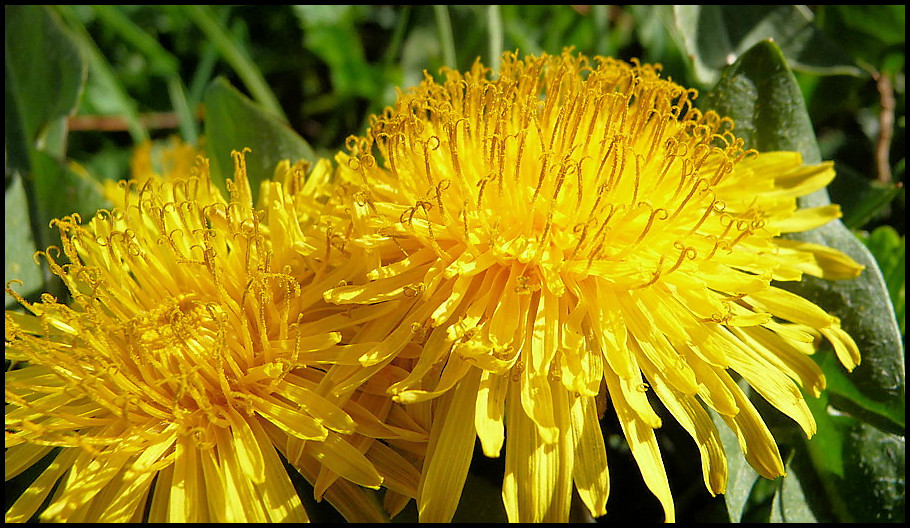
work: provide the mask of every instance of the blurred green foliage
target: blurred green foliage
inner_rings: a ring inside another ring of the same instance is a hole
[[[106,204],[99,191],[101,181],[128,177],[128,161],[135,143],[178,135],[191,142],[205,142],[214,158],[259,136],[261,179],[273,157],[331,156],[350,134],[363,133],[371,116],[393,102],[397,93],[446,67],[466,69],[478,58],[494,68],[504,50],[557,53],[569,45],[580,52],[663,63],[664,75],[702,92],[701,101],[718,101],[708,94],[736,60],[771,38],[801,97],[798,119],[807,116],[812,146],[821,159],[835,160],[838,177],[827,192],[844,209],[844,228],[867,246],[884,284],[878,291],[869,286],[862,297],[834,290],[849,301],[875,304],[880,332],[904,332],[905,234],[905,6],[595,6],[531,5],[455,6],[324,5],[268,6],[99,6],[6,6],[6,280],[21,279],[24,294],[58,289],[32,262],[33,251],[54,243],[48,220],[76,211],[85,217]],[[831,363],[831,355],[820,354],[832,390],[813,402],[820,432],[811,443],[792,435],[792,423],[771,423],[789,462],[790,476],[773,482],[760,480],[731,455],[731,478],[726,498],[712,498],[705,492],[691,441],[670,419],[662,431],[662,446],[681,521],[902,521],[904,500],[903,345],[893,343],[870,352],[883,356],[881,369],[902,371],[882,398]],[[604,421],[614,484],[606,520],[660,521],[660,506],[643,485],[613,418]],[[479,510],[502,514],[497,504],[501,462],[477,455],[457,519],[468,520]],[[736,111],[750,117],[759,114],[737,102]],[[415,519],[410,508],[398,520]],[[872,306],[853,306],[859,314]]]

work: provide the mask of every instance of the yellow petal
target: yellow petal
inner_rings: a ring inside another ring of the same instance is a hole
[[[16,500],[6,512],[4,521],[11,523],[27,522],[38,510],[57,482],[71,467],[76,458],[80,453],[80,449],[70,448],[63,448],[51,463]],[[16,446],[6,451],[6,456],[13,456],[18,450],[20,446]]]
[[[306,511],[284,465],[269,440],[268,436],[257,421],[251,421],[249,425],[258,444],[264,447],[263,456],[266,478],[259,488],[264,506],[270,522],[309,522]]]
[[[619,386],[619,379],[611,372],[605,371],[605,378],[610,396],[631,451],[640,469],[643,479],[650,490],[660,502],[664,510],[666,522],[675,522],[675,508],[667,477],[653,428],[643,421],[633,409],[627,403]]]
[[[832,324],[835,319],[816,305],[800,296],[779,288],[772,287],[765,291],[753,293],[745,298],[748,302],[753,303],[774,315],[799,324],[804,324],[817,329],[823,328]]]
[[[559,424],[563,427],[556,441],[548,442],[540,435],[541,429],[524,411],[523,407],[517,401],[522,391],[512,382],[508,398],[505,472],[503,482],[503,501],[510,522],[567,522],[574,457],[572,453],[573,446],[568,442],[570,429],[568,405],[564,390],[560,386],[554,387],[563,410],[559,415]]]
[[[746,459],[757,472],[766,478],[773,479],[785,474],[784,467],[776,442],[758,412],[729,375],[722,374],[721,378],[735,398],[740,411],[733,417],[721,416],[730,428],[736,433],[739,444]]]
[[[251,522],[267,522],[267,517],[257,487],[247,476],[239,458],[238,447],[228,429],[218,428],[213,428],[219,461],[220,474],[223,480],[226,511],[226,517],[236,522],[244,520]]]
[[[475,418],[475,428],[485,456],[492,458],[499,457],[505,436],[503,420],[504,416],[504,407],[508,382],[506,377],[491,373],[487,371],[482,371],[476,403]]]
[[[355,422],[346,413],[331,402],[303,385],[304,381],[290,373],[281,380],[277,385],[275,392],[287,398],[300,406],[302,410],[320,422],[323,426],[340,433],[350,434],[354,432]]]
[[[472,457],[475,436],[474,421],[474,413],[480,376],[479,369],[472,369],[455,388],[441,396],[435,415],[422,476],[418,490],[418,498],[417,502],[420,522],[450,522],[458,505],[464,483]]]
[[[642,361],[642,366],[657,396],[667,409],[695,441],[701,455],[703,477],[707,488],[712,495],[724,493],[727,479],[727,461],[722,443],[719,434],[710,417],[701,404],[694,396],[681,393],[674,390],[661,380],[651,364]]]
[[[816,430],[816,424],[813,416],[796,384],[782,371],[774,365],[764,360],[761,352],[749,349],[747,345],[732,335],[726,335],[728,345],[727,352],[731,369],[739,374],[763,397],[774,406],[793,419],[801,426],[808,437],[813,436]]]
[[[802,352],[798,345],[763,327],[752,327],[740,329],[730,329],[734,334],[742,340],[749,343],[752,348],[762,355],[763,359],[770,362],[778,369],[801,384],[802,388],[817,398],[825,386],[825,378],[818,364]]]
[[[830,341],[834,348],[837,356],[840,361],[849,372],[861,363],[861,357],[858,348],[852,337],[840,328],[839,324],[835,324],[820,329],[821,333]]]
[[[378,488],[382,482],[382,478],[368,459],[341,435],[330,431],[323,442],[306,442],[304,449],[306,453],[316,459],[324,466],[350,482],[369,488]],[[317,498],[321,497],[323,490],[316,490]]]
[[[520,401],[524,411],[538,427],[538,431],[544,443],[555,443],[559,438],[560,432],[555,421],[554,406],[550,380],[547,374],[539,375],[532,372],[530,368],[525,368],[520,381],[521,392]]]
[[[309,416],[270,399],[252,397],[253,407],[255,411],[290,435],[305,440],[325,440],[328,431],[320,423]]]
[[[593,516],[597,517],[605,515],[610,483],[607,462],[605,444],[596,411],[596,404],[593,398],[581,396],[575,398],[571,408],[571,420],[572,432],[575,444],[575,460],[573,466],[573,480],[580,497]]]
[[[168,504],[168,522],[176,523],[197,522],[206,518],[200,517],[202,502],[201,504],[199,493],[203,483],[198,479],[197,470],[197,450],[189,436],[181,436],[177,438],[174,464]]]
[[[823,206],[799,209],[791,214],[783,218],[779,217],[773,218],[767,227],[775,229],[781,233],[789,233],[807,231],[821,226],[842,216],[840,206],[835,204],[829,204]]]
[[[265,472],[262,447],[269,449],[269,445],[263,446],[259,445],[246,419],[234,410],[228,406],[227,417],[231,425],[231,435],[234,445],[234,450],[244,475],[257,485],[265,480]]]
[[[795,240],[781,238],[774,240],[776,244],[785,250],[794,251],[804,255],[809,255],[813,258],[811,263],[803,263],[799,265],[800,271],[829,280],[840,280],[856,278],[866,268],[847,255],[837,250],[821,245]],[[781,255],[785,257],[783,250]]]

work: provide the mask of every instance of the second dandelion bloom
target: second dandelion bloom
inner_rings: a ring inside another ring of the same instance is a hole
[[[522,59],[508,53],[495,73],[478,63],[467,73],[448,71],[443,82],[427,79],[375,120],[365,137],[351,138],[347,154],[339,155],[340,199],[347,208],[334,225],[345,225],[348,244],[369,250],[371,270],[364,281],[350,281],[325,293],[328,301],[338,304],[402,303],[389,337],[358,359],[363,366],[405,365],[407,374],[389,389],[401,404],[435,400],[434,420],[417,498],[421,521],[448,521],[453,516],[478,437],[486,456],[497,457],[505,447],[504,505],[511,521],[567,521],[573,487],[593,515],[605,515],[610,479],[597,406],[607,403],[613,408],[644,479],[672,521],[675,509],[655,433],[662,421],[648,394],[652,394],[693,437],[701,456],[705,484],[711,493],[723,493],[727,482],[726,456],[708,410],[718,413],[737,436],[748,461],[766,478],[783,474],[783,463],[769,430],[737,382],[740,378],[812,436],[816,427],[801,392],[818,395],[825,378],[810,357],[821,337],[828,339],[847,370],[860,363],[859,351],[834,315],[778,285],[810,275],[832,280],[857,277],[862,267],[836,250],[780,237],[818,227],[841,216],[837,205],[799,209],[796,199],[826,186],[835,175],[831,164],[805,165],[797,152],[746,152],[725,118],[694,108],[695,93],[661,77],[656,67],[568,53]]]
[[[235,170],[226,199],[209,178],[208,163],[190,148],[174,150],[165,175],[152,174],[149,163],[136,163],[134,179],[123,183],[113,211],[102,211],[85,224],[75,215],[55,221],[63,244],[42,253],[51,271],[65,284],[73,300],[65,305],[48,294],[32,304],[8,289],[31,313],[6,312],[6,356],[15,366],[6,372],[6,479],[34,467],[39,474],[7,512],[6,521],[28,521],[48,499],[40,518],[60,522],[234,522],[305,521],[308,517],[286,467],[291,464],[312,483],[316,499],[326,498],[350,521],[373,521],[385,518],[368,488],[387,487],[386,506],[392,511],[417,492],[418,472],[406,455],[374,439],[421,444],[427,433],[396,411],[379,378],[341,400],[327,394],[334,381],[328,373],[334,360],[361,346],[366,324],[378,310],[327,306],[321,293],[353,273],[350,267],[331,267],[322,239],[303,234],[318,209],[307,206],[323,173],[318,167],[304,185],[302,167],[280,164],[276,182],[266,182],[264,208],[254,207],[242,153],[234,152]]]

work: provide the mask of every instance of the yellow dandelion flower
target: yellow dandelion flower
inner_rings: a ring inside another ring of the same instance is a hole
[[[384,486],[403,496],[416,497],[419,470],[402,452],[375,440],[424,443],[428,433],[393,408],[381,376],[343,400],[332,396],[324,364],[332,357],[343,356],[362,339],[360,324],[373,318],[377,311],[334,307],[323,300],[323,290],[338,284],[337,273],[310,255],[319,249],[318,238],[311,244],[298,220],[305,208],[288,192],[302,181],[302,166],[280,165],[281,182],[267,183],[268,209],[254,209],[242,154],[235,153],[235,179],[227,182],[231,197],[226,200],[210,181],[205,158],[181,177],[143,171],[143,179],[123,184],[118,208],[100,213],[84,225],[76,215],[56,220],[63,246],[40,253],[54,274],[62,280],[73,299],[67,305],[47,294],[33,304],[6,288],[30,313],[6,312],[6,358],[13,363],[6,373],[6,480],[47,459],[51,461],[6,513],[6,521],[27,521],[50,496],[42,520],[95,522],[162,521],[306,521],[308,517],[285,466],[294,465],[312,484],[317,499],[325,498],[350,520],[384,519],[368,489]]]
[[[781,234],[815,228],[841,215],[836,205],[799,210],[795,199],[825,186],[835,176],[831,164],[805,165],[797,152],[746,152],[725,119],[693,108],[694,92],[660,77],[658,67],[597,57],[594,61],[567,51],[560,56],[519,57],[507,53],[498,72],[476,63],[468,73],[446,71],[443,83],[428,77],[375,119],[365,137],[352,137],[336,160],[353,244],[373,254],[368,280],[328,290],[325,299],[338,304],[402,303],[406,310],[395,314],[397,325],[383,344],[360,357],[361,365],[407,364],[408,376],[390,387],[395,400],[407,404],[438,398],[417,499],[421,521],[451,520],[478,437],[486,456],[497,457],[505,446],[504,505],[510,521],[567,521],[573,486],[593,516],[604,515],[609,486],[606,452],[598,417],[598,402],[611,402],[644,480],[663,505],[667,520],[674,520],[674,507],[655,432],[662,422],[648,395],[653,394],[693,437],[701,454],[705,484],[711,493],[724,493],[727,469],[724,451],[707,409],[717,412],[735,432],[748,461],[765,477],[781,476],[784,466],[768,428],[736,382],[740,377],[812,436],[816,427],[799,388],[815,395],[825,385],[822,373],[810,357],[818,337],[827,337],[848,370],[860,363],[857,347],[832,314],[776,285],[776,281],[799,281],[804,273],[834,279],[855,277],[862,268],[837,250],[781,238]]]

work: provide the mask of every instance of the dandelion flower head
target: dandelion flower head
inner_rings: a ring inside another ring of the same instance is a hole
[[[610,402],[646,484],[659,499],[668,520],[674,519],[674,506],[655,432],[663,420],[652,404],[657,400],[692,436],[701,455],[705,485],[712,494],[725,491],[727,459],[708,410],[717,413],[736,434],[747,459],[764,477],[782,475],[783,463],[768,428],[737,383],[740,378],[812,436],[816,426],[800,390],[817,395],[825,380],[810,356],[823,336],[848,370],[859,363],[858,349],[834,315],[778,285],[807,274],[830,279],[854,278],[862,267],[836,250],[780,237],[819,226],[841,216],[837,205],[799,209],[796,199],[824,187],[835,176],[831,164],[805,165],[797,152],[749,152],[733,133],[730,120],[694,108],[695,92],[662,77],[658,67],[599,57],[592,59],[567,51],[558,56],[504,56],[499,70],[491,71],[478,62],[466,73],[445,70],[442,82],[428,77],[374,120],[365,136],[349,138],[347,153],[338,154],[339,192],[349,224],[349,244],[370,250],[369,280],[332,288],[324,298],[341,306],[395,302],[407,308],[385,341],[359,358],[364,367],[408,361],[408,375],[389,388],[396,401],[408,404],[436,400],[434,420],[418,495],[421,521],[451,520],[477,437],[486,456],[497,457],[505,446],[504,505],[510,521],[566,521],[573,487],[593,515],[604,515],[610,480],[597,405]]]
[[[427,438],[419,427],[402,428],[384,387],[357,392],[342,400],[329,395],[325,359],[358,341],[359,322],[370,318],[370,312],[333,307],[323,301],[322,292],[339,280],[312,255],[320,250],[319,239],[306,236],[299,219],[318,213],[288,191],[304,188],[302,166],[280,165],[274,182],[266,182],[267,208],[254,208],[242,153],[234,153],[235,173],[226,199],[210,179],[207,161],[182,145],[159,173],[148,163],[148,150],[140,149],[133,180],[121,183],[119,196],[110,195],[117,208],[100,212],[86,224],[76,215],[54,221],[63,244],[39,254],[72,295],[66,305],[48,294],[32,304],[7,287],[30,313],[6,312],[6,357],[14,366],[6,371],[6,480],[47,458],[51,461],[7,512],[6,521],[27,521],[56,489],[40,518],[51,521],[116,522],[141,521],[304,521],[308,518],[285,465],[293,466],[311,482],[317,499],[325,498],[351,520],[374,520],[364,489],[384,485],[393,493],[416,496],[417,470],[378,438],[419,442]],[[318,165],[312,181],[321,182]]]

